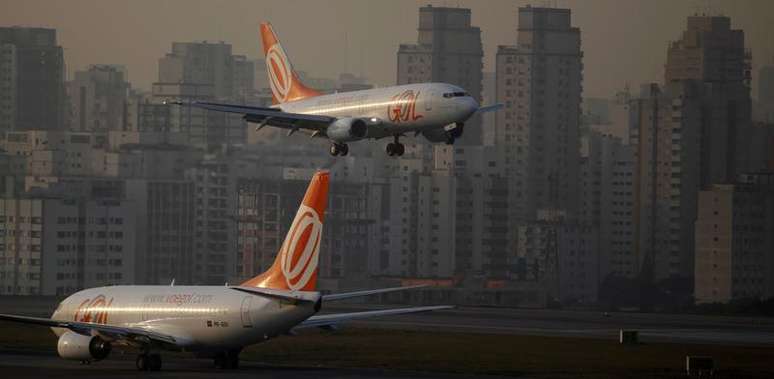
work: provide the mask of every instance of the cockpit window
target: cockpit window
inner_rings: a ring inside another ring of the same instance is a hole
[[[451,92],[449,93],[444,93],[443,96],[445,98],[460,97],[464,97],[469,95],[465,92]]]

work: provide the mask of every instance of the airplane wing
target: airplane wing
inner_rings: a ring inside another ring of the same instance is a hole
[[[319,327],[331,327],[343,322],[366,318],[384,316],[424,312],[439,310],[450,309],[455,308],[452,306],[427,306],[423,307],[416,307],[393,309],[370,311],[355,312],[312,316],[297,326],[296,328]]]
[[[385,293],[420,288],[428,286],[426,285],[415,285],[413,286],[397,287],[358,291],[353,292],[341,293],[326,295],[322,296],[323,301],[331,301],[364,296],[369,296],[369,295]]]
[[[95,332],[103,336],[118,340],[126,340],[132,342],[148,343],[152,341],[179,346],[182,341],[172,336],[157,332],[144,328],[115,326],[93,323],[55,320],[53,319],[14,315],[0,314],[0,320],[53,327],[64,328],[83,335],[91,335]]]
[[[221,112],[241,114],[246,121],[259,124],[259,129],[267,125],[290,130],[292,132],[300,129],[311,131],[313,136],[324,136],[327,128],[336,118],[322,115],[306,114],[285,112],[278,108],[246,106],[207,102],[193,102],[189,103],[177,102],[171,102],[174,104]]]

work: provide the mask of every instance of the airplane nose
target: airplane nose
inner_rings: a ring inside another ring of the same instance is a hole
[[[478,102],[472,97],[464,97],[463,100],[462,108],[467,116],[468,117],[472,116],[473,114],[474,113],[478,110],[479,106]]]
[[[469,97],[470,103],[470,107],[474,112],[479,109],[480,105],[473,97]]]

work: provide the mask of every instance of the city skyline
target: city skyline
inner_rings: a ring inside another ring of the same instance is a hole
[[[494,72],[495,51],[499,45],[511,45],[516,35],[518,7],[528,5],[539,6],[554,5],[571,9],[573,13],[573,25],[583,30],[582,49],[584,56],[584,97],[609,97],[626,84],[635,89],[642,83],[663,81],[664,65],[669,41],[677,39],[687,16],[706,11],[731,17],[733,28],[745,30],[747,47],[753,53],[753,76],[761,66],[774,63],[774,47],[765,42],[774,29],[765,18],[774,11],[774,4],[754,1],[688,1],[676,3],[665,1],[608,1],[559,1],[549,4],[544,1],[403,1],[386,3],[338,0],[304,3],[305,12],[299,14],[300,0],[285,5],[275,2],[230,2],[227,7],[204,1],[178,3],[171,1],[158,4],[154,2],[110,3],[80,0],[61,3],[41,1],[3,1],[0,24],[57,28],[58,44],[64,48],[68,77],[92,64],[126,64],[132,86],[147,90],[158,77],[157,62],[174,41],[222,41],[232,44],[234,53],[256,58],[260,56],[258,40],[258,23],[263,20],[271,21],[280,31],[289,51],[296,57],[296,68],[317,77],[335,78],[342,72],[362,73],[372,82],[381,86],[395,84],[396,54],[400,44],[415,42],[417,20],[414,15],[418,7],[428,5],[472,8],[472,24],[481,27],[484,50],[484,72]],[[320,64],[316,58],[325,54],[331,57]],[[757,96],[757,84],[754,80],[752,95]],[[177,21],[173,26],[167,22],[172,17]],[[91,17],[90,12],[98,13],[100,17]],[[308,30],[320,30],[312,35]]]

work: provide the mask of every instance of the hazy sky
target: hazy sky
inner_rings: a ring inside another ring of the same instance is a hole
[[[584,55],[584,91],[587,96],[608,96],[628,83],[635,87],[644,82],[661,81],[668,42],[677,39],[684,28],[686,16],[709,9],[714,13],[732,17],[732,27],[745,29],[747,46],[752,49],[756,71],[761,64],[774,64],[774,0],[578,0],[539,1],[513,0],[437,0],[433,1],[391,0],[165,0],[0,0],[0,25],[43,26],[57,28],[59,42],[65,49],[65,57],[69,72],[97,63],[123,64],[128,67],[131,82],[137,87],[148,88],[157,77],[157,60],[170,50],[172,41],[224,41],[232,44],[234,53],[259,57],[258,23],[264,20],[270,20],[297,69],[308,71],[311,75],[333,78],[342,71],[362,73],[377,85],[390,85],[395,83],[396,53],[399,44],[415,42],[417,37],[418,7],[426,4],[467,7],[472,9],[473,24],[481,28],[485,52],[485,71],[492,71],[497,45],[515,44],[517,7],[529,4],[542,6],[554,4],[572,9],[573,24],[581,29]]]

